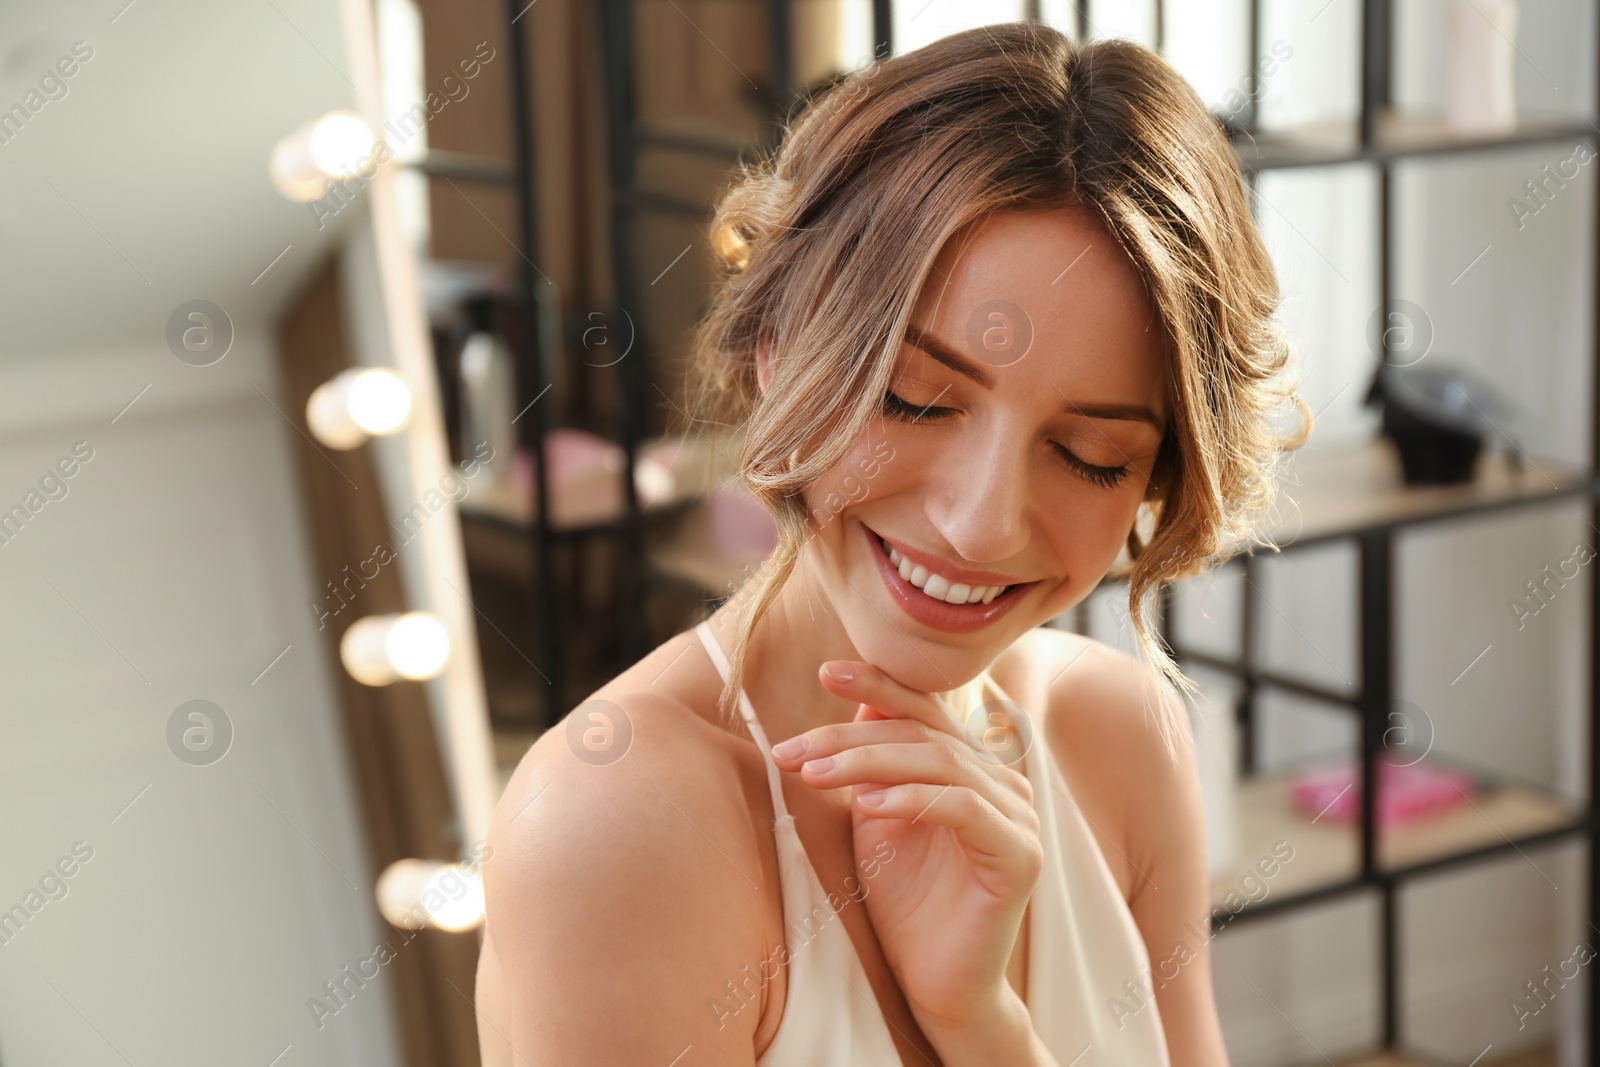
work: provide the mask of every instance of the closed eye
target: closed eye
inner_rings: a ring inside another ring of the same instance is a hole
[[[1115,467],[1106,467],[1086,463],[1070,451],[1059,445],[1055,445],[1056,450],[1069,465],[1093,483],[1108,488],[1113,488],[1120,484],[1132,468],[1127,465]]]
[[[1053,443],[1054,450],[1067,465],[1093,484],[1107,488],[1113,488],[1119,485],[1132,469],[1128,465],[1107,467],[1087,463],[1065,447]],[[913,423],[939,421],[957,413],[957,409],[930,405],[920,407],[906,401],[890,390],[884,396],[882,408],[885,413],[897,419]]]
[[[946,407],[924,406],[919,407],[904,400],[890,390],[884,395],[883,410],[895,418],[915,423],[921,421],[937,421],[955,413],[955,409]]]

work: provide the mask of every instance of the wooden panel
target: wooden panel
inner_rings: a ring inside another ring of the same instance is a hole
[[[520,226],[515,190],[508,186],[490,185],[458,178],[430,177],[428,182],[431,233],[429,253],[431,258],[444,261],[495,264],[501,266],[509,277],[516,277],[522,268]]]
[[[421,0],[419,4],[423,25],[423,87],[430,92],[447,93],[447,77],[467,87],[467,96],[444,107],[428,124],[429,148],[471,154],[507,163],[513,160],[511,89],[512,79],[511,56],[505,43],[506,5],[500,0]],[[468,80],[463,75],[475,70],[476,74]],[[475,59],[482,61],[475,68],[470,62]],[[524,24],[531,15],[518,22]]]
[[[531,4],[516,24],[526,38],[530,61],[529,99],[534,119],[534,182],[540,202],[539,248],[522,249],[563,294],[586,294],[606,288],[604,262],[595,259],[603,251],[604,169],[602,112],[592,11],[585,4]],[[507,41],[506,6],[496,0],[422,0],[425,86],[435,92],[451,76],[471,89],[463,99],[442,108],[429,124],[430,148],[481,156],[510,165],[515,164],[512,59]],[[521,270],[520,227],[514,189],[455,179],[430,179],[430,210],[433,218],[432,259],[504,263]],[[470,81],[463,81],[459,64],[481,53],[484,41],[495,51]]]

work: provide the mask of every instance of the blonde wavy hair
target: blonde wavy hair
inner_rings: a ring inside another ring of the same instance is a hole
[[[1129,578],[1129,612],[1144,661],[1184,692],[1196,691],[1153,631],[1144,600],[1162,584],[1198,574],[1255,541],[1254,518],[1273,503],[1278,459],[1310,434],[1311,412],[1285,373],[1291,347],[1275,314],[1280,300],[1276,275],[1252,216],[1237,160],[1219,123],[1181,75],[1156,52],[1116,38],[1080,45],[1046,24],[994,24],[955,34],[842,77],[804,103],[772,155],[741,166],[719,201],[709,230],[719,276],[692,343],[691,400],[697,419],[743,427],[739,478],[777,521],[778,547],[736,593],[754,597],[741,619],[718,709],[731,726],[751,635],[794,569],[808,534],[804,491],[839,462],[880,407],[922,286],[946,240],[968,225],[1002,209],[1080,205],[1102,222],[1138,269],[1161,322],[1172,366],[1173,417],[1126,547],[1129,562],[1109,574]],[[758,385],[756,351],[763,340],[772,346],[772,378],[764,395]],[[1274,418],[1286,405],[1299,409],[1299,431],[1280,436]],[[1171,751],[1181,725],[1169,711],[1157,724]]]

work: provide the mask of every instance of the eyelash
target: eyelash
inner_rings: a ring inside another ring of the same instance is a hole
[[[1126,465],[1119,467],[1104,467],[1086,463],[1071,452],[1058,444],[1053,446],[1065,462],[1092,483],[1105,488],[1116,488],[1129,472],[1130,468]],[[919,408],[905,401],[890,390],[885,394],[882,405],[883,410],[893,418],[914,423],[925,420],[936,421],[955,413],[955,409],[942,407]]]

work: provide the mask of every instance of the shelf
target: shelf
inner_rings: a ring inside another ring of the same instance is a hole
[[[1337,1061],[1337,1067],[1441,1067],[1444,1062],[1437,1058],[1421,1054],[1410,1054],[1400,1050],[1364,1054]],[[1558,1060],[1556,1047],[1547,1043],[1508,1056],[1475,1061],[1474,1067],[1557,1067]]]
[[[1233,143],[1241,166],[1250,171],[1336,165],[1511,148],[1576,139],[1595,140],[1600,131],[1587,120],[1571,116],[1529,114],[1520,117],[1515,129],[1499,133],[1464,133],[1452,129],[1441,114],[1380,114],[1374,146],[1361,146],[1358,122],[1353,119],[1310,124],[1286,130],[1241,134]]]
[[[1286,840],[1295,853],[1271,878],[1254,877],[1268,889],[1260,901],[1249,905],[1235,918],[1300,898],[1339,892],[1361,884],[1359,823],[1341,823],[1324,815],[1315,822],[1293,806],[1288,789],[1293,770],[1254,778],[1239,783],[1235,792],[1236,852],[1231,872],[1210,879],[1212,904],[1216,908],[1260,858],[1271,856],[1274,843]],[[1515,783],[1482,780],[1479,791],[1467,803],[1391,831],[1379,831],[1378,852],[1380,870],[1385,877],[1400,877],[1477,854],[1508,850],[1545,836],[1577,830],[1588,823],[1583,808],[1549,792]]]
[[[502,486],[494,489],[475,490],[470,504],[465,501],[460,505],[462,520],[500,527],[527,538],[532,536],[534,527],[531,494]],[[558,540],[571,540],[594,535],[619,532],[625,528],[625,513],[621,506],[607,509],[605,514],[590,514],[579,520],[567,519],[558,511],[551,529],[552,536]],[[659,517],[680,514],[696,501],[692,494],[679,494],[656,502],[641,502],[640,517],[647,521]]]
[[[635,124],[631,131],[631,137],[636,149],[662,149],[700,155],[734,164],[755,146],[729,134],[724,124],[693,117],[647,124]]]
[[[501,185],[515,185],[517,180],[514,166],[507,162],[473,154],[434,149],[428,151],[410,164],[428,176]]]
[[[640,211],[655,211],[687,218],[702,219],[709,218],[713,211],[712,206],[685,199],[674,195],[641,188],[613,189],[613,206]]]
[[[419,272],[424,301],[430,325],[435,329],[451,329],[459,322],[463,302],[472,298],[486,296],[512,301],[517,295],[514,278],[505,265],[457,260],[441,260],[429,258],[421,260]]]
[[[1362,147],[1358,120],[1330,120],[1277,130],[1239,133],[1233,144],[1242,166],[1253,171],[1329,165],[1519,147],[1574,138],[1596,139],[1600,132],[1585,119],[1570,115],[1530,113],[1519,116],[1516,127],[1502,132],[1464,132],[1453,129],[1443,114],[1386,112],[1379,117],[1375,145]],[[727,134],[726,127],[707,120],[681,119],[671,122],[635,125],[630,132],[634,148],[679,151],[733,163],[758,146]]]
[[[1248,666],[1236,660],[1232,660],[1205,652],[1186,648],[1176,642],[1168,641],[1173,655],[1183,666],[1195,665],[1230,675],[1236,678],[1251,677],[1259,685],[1328,704],[1338,708],[1358,713],[1361,709],[1355,703],[1360,694],[1353,688],[1342,690],[1293,678],[1275,671]]]
[[[1419,523],[1510,506],[1546,501],[1597,489],[1593,476],[1583,470],[1541,458],[1531,458],[1520,473],[1503,452],[1486,450],[1479,458],[1474,482],[1450,486],[1407,486],[1403,481],[1398,453],[1388,439],[1376,438],[1353,446],[1309,446],[1289,455],[1281,477],[1279,498],[1266,532],[1280,545],[1304,545],[1364,531]]]

